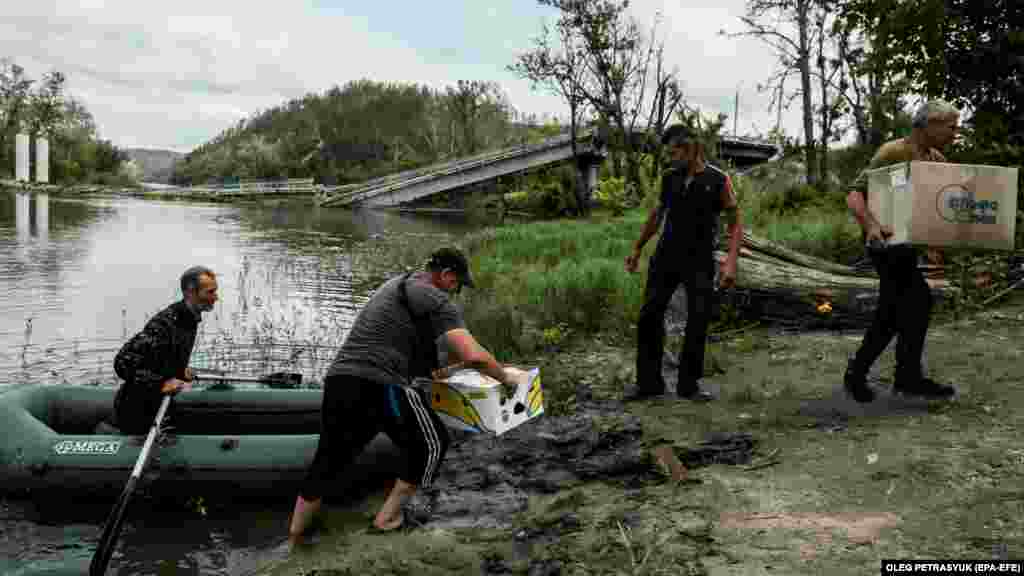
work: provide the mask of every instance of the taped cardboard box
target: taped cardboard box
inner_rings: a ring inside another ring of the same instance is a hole
[[[891,227],[895,231],[888,244],[910,244],[937,247],[950,247],[1001,250],[1013,250],[1017,209],[1018,169],[993,166],[912,161],[869,171],[868,206],[880,223]]]
[[[445,380],[434,382],[431,386],[431,402],[434,410],[447,426],[472,432],[500,435],[543,413],[543,397],[539,368],[525,369],[506,367],[506,374],[517,383],[516,393],[510,398],[502,398],[500,382],[474,370],[461,370],[454,373]]]

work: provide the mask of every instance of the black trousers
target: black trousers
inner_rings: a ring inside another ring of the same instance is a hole
[[[679,374],[677,393],[684,394],[695,391],[703,374],[706,337],[713,304],[713,282],[714,274],[712,265],[696,266],[673,263],[667,264],[652,260],[649,270],[644,303],[641,309],[638,324],[638,344],[636,372],[638,389],[645,393],[663,393],[665,388],[662,372],[665,336],[664,319],[669,302],[680,283],[685,286],[687,299],[687,316],[684,344],[679,356]]]
[[[408,464],[398,476],[404,481],[420,487],[429,486],[436,477],[440,464],[449,445],[449,436],[443,423],[430,406],[429,399],[423,391],[398,385],[388,385],[345,376],[331,376],[325,380],[321,422],[321,432],[313,461],[300,490],[301,497],[308,501],[318,499],[328,491],[329,484],[354,463],[369,442],[380,432],[384,432],[402,450]]]
[[[868,254],[880,278],[880,292],[878,304],[873,321],[854,357],[852,368],[865,375],[894,337],[898,336],[896,352],[897,367],[896,372],[897,382],[904,381],[912,383],[921,378],[921,360],[934,299],[918,265],[918,250],[910,246],[898,245],[882,250],[869,250]]]
[[[121,385],[115,397],[114,412],[115,424],[122,434],[133,435],[144,435],[148,433],[154,421],[163,398],[163,394],[133,382],[126,382]],[[179,420],[175,407],[175,402],[173,398],[165,414],[163,424],[165,428],[175,428]]]

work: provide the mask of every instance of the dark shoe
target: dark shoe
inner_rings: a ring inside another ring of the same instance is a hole
[[[714,400],[714,396],[710,393],[706,391],[700,389],[699,390],[678,394],[678,396],[696,403],[710,402],[710,401]]]
[[[647,390],[639,388],[634,388],[636,389],[626,391],[623,396],[623,402],[632,402],[663,398],[665,393],[664,390]]]
[[[847,394],[853,398],[857,403],[871,403],[875,398],[875,392],[867,383],[866,374],[854,369],[851,361],[846,370],[844,377],[844,388]]]
[[[694,382],[687,386],[681,387],[677,385],[677,396],[684,399],[699,403],[702,402],[708,402],[714,400],[714,396],[708,392],[701,389],[698,383]]]
[[[921,378],[912,384],[901,383],[898,381],[894,384],[893,391],[896,393],[908,396],[918,396],[933,399],[954,397],[956,391],[955,387],[938,383],[928,378]]]

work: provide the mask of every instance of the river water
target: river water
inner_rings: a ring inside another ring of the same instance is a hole
[[[117,386],[111,360],[124,341],[142,327],[149,316],[181,297],[178,280],[184,269],[197,264],[212,268],[218,275],[220,301],[204,318],[192,360],[192,366],[254,375],[282,369],[303,374],[305,382],[319,381],[360,306],[380,280],[412,261],[416,249],[454,239],[472,227],[461,219],[416,216],[376,211],[321,208],[302,202],[232,205],[111,197],[79,198],[0,190],[0,391],[14,384],[86,384]],[[287,500],[202,514],[132,508],[109,574],[237,574],[250,572],[279,551],[291,503]],[[34,503],[0,500],[0,573],[9,574],[66,560],[89,560],[108,510],[91,506],[40,507]]]

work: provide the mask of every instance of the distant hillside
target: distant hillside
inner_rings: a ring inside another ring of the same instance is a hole
[[[358,182],[369,178],[497,148],[538,136],[527,122],[517,123],[514,109],[496,84],[483,82],[459,82],[457,86],[439,90],[408,83],[388,83],[360,80],[286,102],[239,122],[192,151],[174,165],[172,184],[191,184],[240,180],[314,177],[317,182],[330,185]]]
[[[185,156],[184,154],[167,150],[133,148],[124,150],[130,160],[135,162],[141,171],[141,180],[146,182],[169,183],[173,172],[175,163]]]

